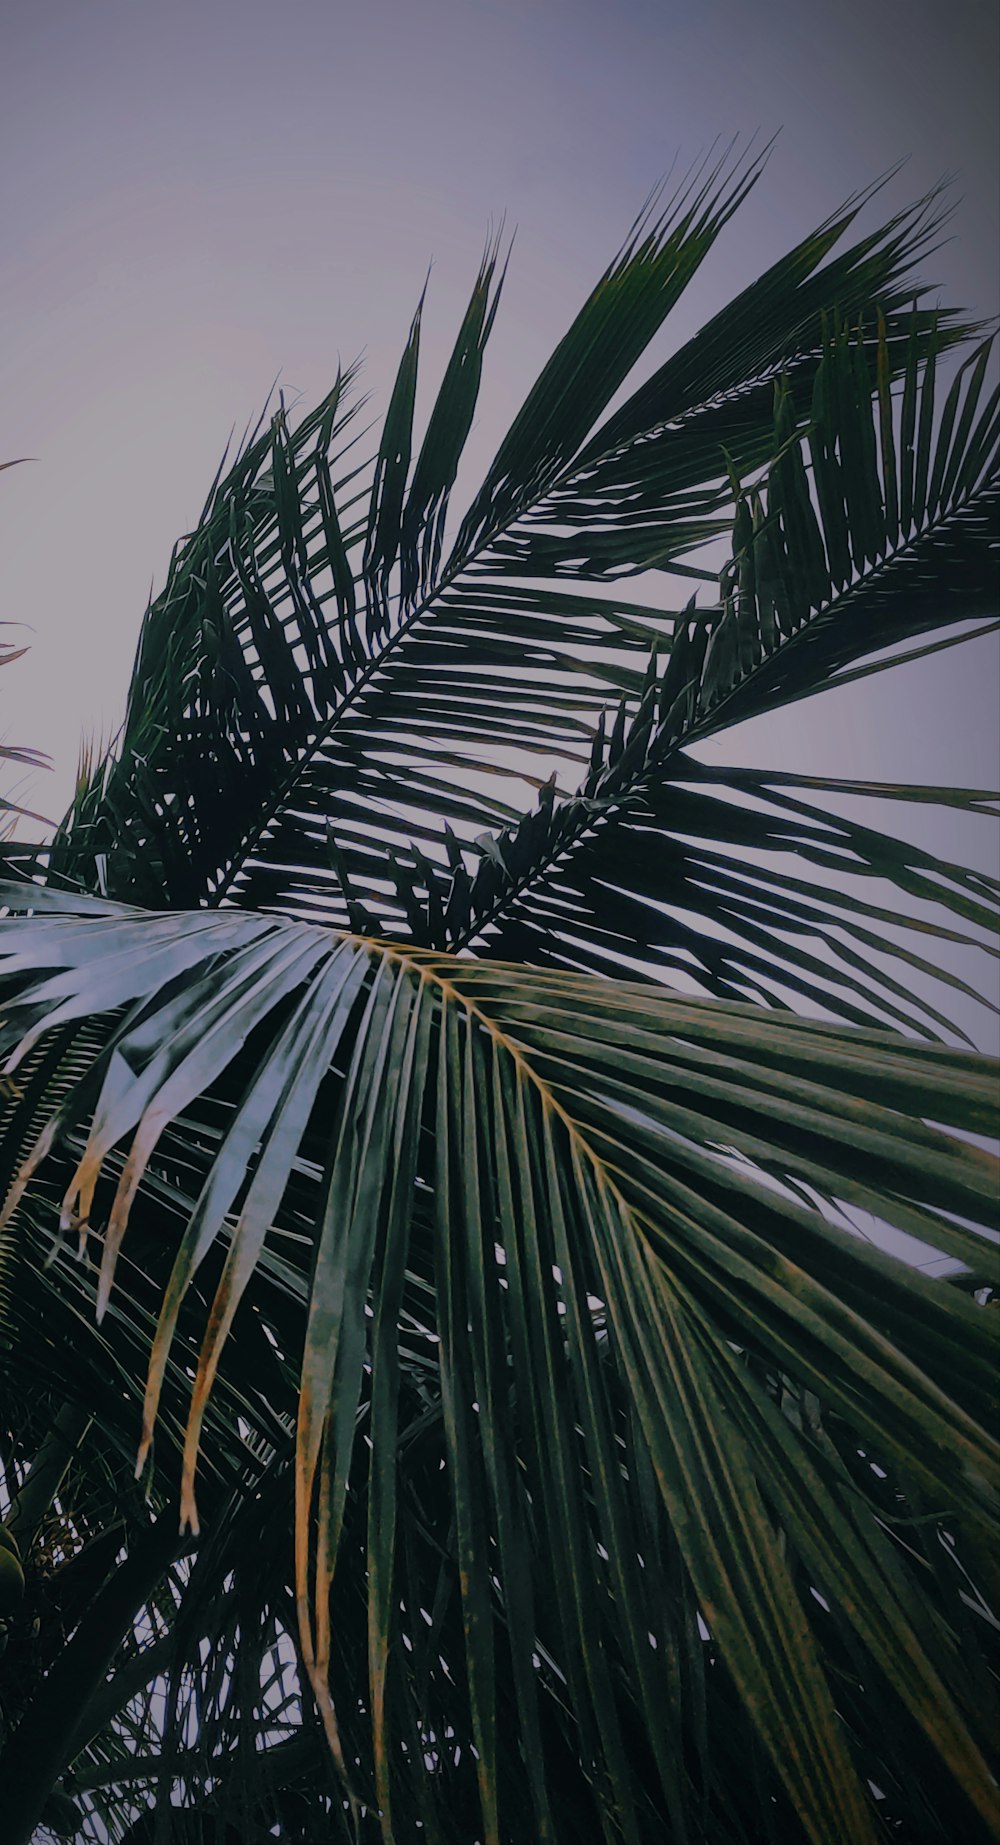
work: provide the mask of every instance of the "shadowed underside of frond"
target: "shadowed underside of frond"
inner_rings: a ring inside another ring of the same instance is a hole
[[[194,1522],[196,1456],[236,1313],[262,1309],[266,1251],[302,1263],[308,1301],[298,1395],[296,1580],[303,1656],[357,1812],[378,1807],[387,1838],[396,1814],[428,1809],[442,1837],[473,1800],[485,1838],[565,1836],[551,1802],[572,1752],[576,1818],[612,1841],[670,1823],[685,1837],[725,1784],[722,1710],[746,1749],[757,1738],[765,1782],[814,1840],[875,1838],[864,1780],[879,1776],[876,1712],[896,1710],[985,1818],[993,1788],[979,1754],[988,1734],[945,1611],[922,1605],[907,1549],[845,1457],[870,1448],[903,1516],[913,1496],[958,1530],[975,1575],[985,1563],[997,1461],[987,1432],[995,1377],[987,1314],[956,1285],[928,1280],[817,1208],[822,1197],[918,1237],[984,1286],[996,1248],[978,1229],[995,1205],[996,1167],[966,1137],[995,1131],[995,1081],[985,1059],[896,1039],[681,998],[657,987],[457,959],[231,911],[157,917],[8,886],[3,896],[38,913],[4,930],[5,1041],[12,1075],[42,1030],[94,1016],[96,972],[111,1034],[24,1164],[13,1202],[29,1200],[54,1160],[68,1173],[62,1220],[100,1260],[98,1311],[116,1302],[115,1265],[146,1181],[168,1170],[177,1129],[199,1174],[161,1296],[145,1398],[148,1446],[177,1326],[199,1272],[215,1274],[184,1440],[184,1517]],[[360,1703],[336,1610],[355,1628],[360,1558],[365,1558],[367,1684]],[[432,1713],[466,1742],[450,1768],[423,1731]],[[689,1691],[696,1681],[713,1719],[697,1753]],[[201,1148],[211,1095],[238,1096]]]

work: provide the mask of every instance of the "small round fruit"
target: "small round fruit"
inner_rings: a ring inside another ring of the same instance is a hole
[[[18,1557],[11,1551],[0,1547],[0,1615],[10,1615],[19,1607],[24,1591],[24,1574]]]
[[[20,1560],[21,1554],[17,1539],[7,1525],[0,1523],[0,1548],[10,1551]]]
[[[79,1831],[83,1822],[83,1815],[74,1800],[60,1787],[51,1791],[47,1798],[41,1815],[42,1823],[60,1839],[73,1840]]]

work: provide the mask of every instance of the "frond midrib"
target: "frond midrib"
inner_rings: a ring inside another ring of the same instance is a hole
[[[436,601],[476,562],[488,554],[493,545],[537,509],[553,502],[557,515],[559,492],[572,488],[582,472],[626,452],[634,444],[616,443],[604,453],[595,455],[584,444],[553,479],[540,484],[536,493],[526,492],[505,518],[485,531],[469,550],[452,556],[438,580],[401,620],[378,652],[370,657],[348,690],[318,726],[309,746],[297,757],[223,871],[206,903],[215,908],[224,901],[243,868],[302,776],[397,647],[427,618],[436,615]],[[681,413],[679,434],[739,395],[749,395],[771,383],[781,368],[772,362],[759,375],[743,380],[735,390],[715,392],[707,401],[690,405]],[[797,363],[806,364],[817,356],[819,347],[796,353]],[[652,440],[665,423],[647,433]],[[356,584],[364,581],[363,575],[355,578]]]
[[[504,889],[488,909],[481,912],[451,944],[456,950],[475,946],[482,933],[522,899],[526,892],[553,874],[584,842],[620,819],[664,765],[688,747],[758,712],[739,712],[739,703],[754,685],[764,681],[825,623],[843,609],[859,603],[893,571],[919,564],[921,550],[938,542],[948,528],[958,524],[982,499],[989,500],[998,490],[997,476],[988,476],[959,505],[950,507],[942,517],[911,537],[811,613],[806,622],[792,633],[780,637],[778,647],[746,672],[685,730],[681,731],[653,761],[645,761],[626,790],[609,801],[605,811],[593,815],[584,809],[577,827],[560,836],[556,852],[533,865]],[[835,679],[826,686],[813,686],[781,702],[792,702],[836,687]],[[565,804],[571,810],[576,796]],[[738,707],[735,715],[729,715],[734,704]]]

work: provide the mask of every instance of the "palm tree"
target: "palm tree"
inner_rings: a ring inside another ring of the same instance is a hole
[[[942,223],[936,196],[861,234],[856,197],[625,394],[625,381],[762,169],[728,157],[648,207],[534,385],[460,521],[449,515],[505,264],[490,244],[419,444],[413,439],[421,302],[370,458],[351,371],[297,423],[278,405],[224,466],[144,619],[122,734],[82,775],[68,816],[45,846],[5,846],[3,1220],[0,1265],[6,1527],[27,1577],[3,1661],[0,1832],[19,1845],[39,1826],[95,1840],[438,1840],[439,1845],[922,1841],[997,1837],[995,1733],[993,1256],[995,1070],[948,1022],[972,950],[995,921],[996,881],[882,831],[893,799],[981,813],[987,795],[707,766],[698,747],[736,723],[994,628],[998,403],[984,331],[930,305],[914,274]]]

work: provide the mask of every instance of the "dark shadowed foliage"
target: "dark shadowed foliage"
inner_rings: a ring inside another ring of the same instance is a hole
[[[929,300],[918,273],[940,234],[935,197],[869,230],[870,198],[854,200],[656,364],[633,372],[761,170],[728,157],[648,207],[541,374],[460,516],[451,511],[507,254],[488,248],[427,422],[414,430],[422,302],[379,428],[366,427],[351,370],[297,423],[279,405],[226,462],[143,622],[124,726],[47,844],[3,844],[0,1340],[5,1529],[24,1559],[24,1600],[0,1612],[0,1832],[9,1845],[55,1836],[144,1845],[336,1840],[459,1845],[846,1845],[995,1837],[996,1509],[996,1068],[962,1037],[996,925],[997,881],[910,843],[903,802],[975,815],[996,810],[988,791],[859,783],[722,766],[728,727],[996,627],[997,390],[990,337]]]

